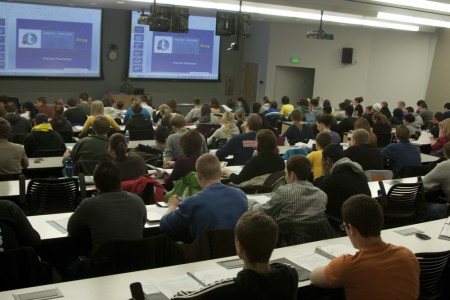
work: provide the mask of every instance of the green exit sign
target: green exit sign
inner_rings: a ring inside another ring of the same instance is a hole
[[[299,63],[300,62],[300,58],[298,57],[291,57],[291,63]]]

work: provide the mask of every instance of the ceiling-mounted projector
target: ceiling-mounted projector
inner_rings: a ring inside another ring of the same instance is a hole
[[[334,40],[334,34],[328,33],[322,30],[317,30],[313,31],[308,31],[306,35],[307,38],[321,39],[324,40]]]
[[[329,33],[325,32],[322,28],[322,25],[323,11],[321,11],[320,25],[318,30],[310,31],[307,32],[306,37],[309,38],[319,39],[326,40],[334,40],[334,34]]]

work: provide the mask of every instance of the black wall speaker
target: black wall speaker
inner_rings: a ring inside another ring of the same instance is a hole
[[[353,57],[352,59],[353,53],[353,48],[343,48],[342,51],[342,57],[341,62],[344,64],[352,64],[353,62]]]

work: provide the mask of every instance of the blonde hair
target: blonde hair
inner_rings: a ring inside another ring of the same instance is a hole
[[[246,119],[245,115],[245,111],[241,109],[240,109],[236,111],[235,112],[235,116],[238,121],[240,121],[244,122]]]
[[[377,143],[377,137],[373,132],[368,121],[364,118],[360,118],[354,122],[354,130],[359,129],[364,129],[369,133],[370,137],[369,144],[376,147]]]
[[[231,134],[232,132],[235,128],[236,127],[234,123],[234,115],[232,112],[228,111],[226,111],[223,115],[222,120],[223,126],[226,133],[227,134]]]
[[[98,100],[94,100],[91,106],[91,115],[94,116],[100,115],[104,115],[104,106],[102,102],[103,101]]]
[[[163,104],[159,106],[159,111],[161,115],[162,116],[164,117],[171,116],[172,112],[171,108],[166,104]]]
[[[448,118],[440,122],[440,125],[442,129],[442,131],[444,135],[444,136],[449,137],[450,135],[450,118]]]

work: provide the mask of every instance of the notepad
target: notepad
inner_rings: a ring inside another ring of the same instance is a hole
[[[450,217],[448,217],[445,222],[439,235],[438,239],[450,240]]]

